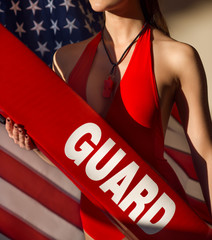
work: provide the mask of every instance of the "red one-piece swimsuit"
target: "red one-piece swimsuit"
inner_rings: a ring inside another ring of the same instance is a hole
[[[115,94],[115,96],[105,119],[122,138],[153,168],[161,175],[174,190],[184,197],[184,191],[175,173],[164,158],[164,139],[160,111],[159,98],[153,69],[152,50],[151,29],[150,25],[146,25],[145,30],[136,43],[134,51],[125,73]],[[81,216],[84,229],[90,236],[96,240],[112,239],[119,240],[125,237],[112,222],[104,215],[99,207],[90,202],[83,194],[81,200]],[[98,33],[87,46],[70,75],[68,85],[86,101],[86,89],[87,81],[96,52],[98,45],[101,40],[101,33]]]

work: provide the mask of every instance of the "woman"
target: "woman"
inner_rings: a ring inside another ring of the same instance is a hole
[[[204,194],[210,208],[212,196],[212,127],[207,98],[207,90],[205,73],[198,55],[192,47],[171,39],[156,0],[89,0],[94,11],[105,13],[105,25],[101,33],[91,39],[75,44],[66,46],[57,51],[54,57],[53,70],[62,78],[80,95],[86,100],[88,104],[108,122],[149,164],[165,178],[172,188],[184,198],[184,192],[175,174],[163,157],[164,145],[164,137],[173,104],[176,102],[191,149],[194,162],[204,190]],[[104,216],[102,216],[101,211],[82,195],[82,219],[87,239],[123,239],[124,235]],[[31,149],[35,147],[31,139],[25,134],[25,130],[8,119],[6,126],[7,131],[17,144],[26,149]],[[205,165],[207,169],[207,174],[202,175]],[[109,237],[107,231],[101,232],[108,227]],[[105,226],[101,229],[103,221]]]

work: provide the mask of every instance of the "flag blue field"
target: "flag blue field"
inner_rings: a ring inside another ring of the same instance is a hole
[[[70,43],[74,43],[85,39],[91,36],[100,30],[102,26],[102,14],[96,13],[93,12],[88,1],[86,0],[11,0],[0,0],[0,21],[7,29],[13,33],[27,46],[49,65],[51,65],[53,55],[56,50],[62,46]]]

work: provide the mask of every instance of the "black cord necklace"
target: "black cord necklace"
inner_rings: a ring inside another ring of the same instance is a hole
[[[104,86],[103,93],[103,97],[108,98],[110,98],[113,91],[114,85],[114,80],[115,68],[122,62],[129,52],[131,48],[133,45],[141,35],[143,32],[146,26],[146,22],[143,27],[136,37],[133,40],[126,49],[123,53],[120,58],[117,62],[113,62],[111,58],[108,50],[104,41],[103,34],[104,27],[101,34],[101,38],[103,45],[104,48],[109,60],[112,65],[112,68],[109,75],[107,79],[104,80]]]

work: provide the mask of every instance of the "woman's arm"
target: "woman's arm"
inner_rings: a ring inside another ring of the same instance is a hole
[[[212,199],[212,125],[208,102],[207,83],[204,69],[199,56],[195,49],[187,45],[181,44],[178,54],[176,54],[176,63],[175,65],[176,75],[180,82],[180,86],[176,94],[176,101],[183,125],[189,142],[194,163],[203,191],[204,196],[211,211]]]

